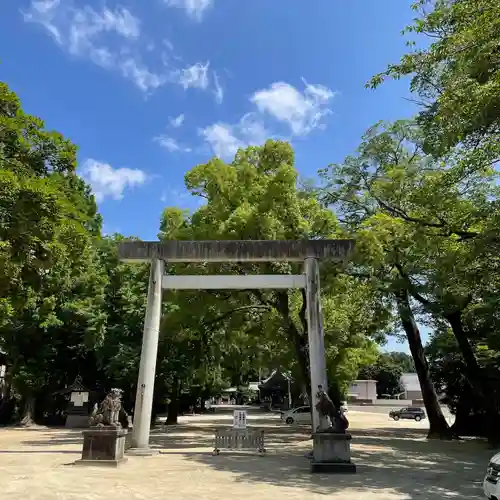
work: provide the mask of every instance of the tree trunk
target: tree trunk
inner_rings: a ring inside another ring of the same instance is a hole
[[[482,392],[483,388],[481,382],[482,377],[481,373],[481,369],[478,363],[473,350],[466,333],[463,328],[461,313],[461,310],[445,315],[445,317],[450,325],[460,350],[467,369],[467,373],[469,381],[475,390]]]
[[[409,301],[408,293],[405,289],[395,294],[399,316],[406,334],[418,377],[427,414],[430,426],[428,438],[450,439],[452,434],[448,424],[443,414],[431,379],[428,365],[422,343],[420,333],[415,320]]]
[[[308,395],[310,398],[311,392],[311,388],[309,366],[308,353],[306,345],[307,341],[304,336],[300,335],[296,328],[290,332],[290,335],[294,337],[294,343],[297,359],[298,364],[300,369],[301,376]]]
[[[30,393],[24,397],[23,404],[22,414],[20,422],[21,425],[26,427],[30,426],[34,424],[35,406],[35,397]]]
[[[167,425],[174,425],[178,424],[179,404],[179,382],[176,378],[174,380],[172,392],[170,399],[170,403],[168,405],[168,410],[166,422]]]
[[[309,365],[308,352],[307,322],[305,321],[306,299],[305,294],[303,294],[303,304],[299,315],[304,331],[300,332],[290,315],[289,304],[288,292],[277,292],[277,308],[282,316],[287,333],[288,339],[293,343],[295,350],[302,380],[306,387],[311,402],[311,386]]]
[[[470,420],[471,412],[471,395],[468,390],[467,393],[460,395],[456,410],[455,420],[451,428],[454,434],[464,436],[470,436],[475,433],[471,433],[470,425],[471,419]]]
[[[491,384],[487,376],[485,376],[477,360],[467,335],[463,327],[461,310],[445,315],[451,327],[466,366],[467,378],[473,390],[474,395],[480,402],[485,411],[486,415],[485,423],[486,427],[485,432],[491,445],[496,446],[500,443],[500,417],[498,412],[499,406],[498,401],[496,384]]]

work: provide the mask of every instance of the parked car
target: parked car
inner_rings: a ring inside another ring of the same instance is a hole
[[[302,406],[300,407],[294,408],[287,411],[281,413],[281,418],[285,423],[290,425],[296,423],[300,424],[304,424],[311,423],[311,410],[310,406]]]
[[[492,500],[496,500],[500,499],[500,485],[499,481],[500,477],[500,453],[498,453],[492,457],[488,465],[485,477],[483,483],[483,489],[484,493],[487,498]]]
[[[302,406],[281,413],[281,418],[285,423],[290,425],[295,423],[302,424],[311,424],[311,410],[310,406]],[[346,402],[342,402],[340,408],[344,413],[348,411],[348,407]]]
[[[400,419],[409,419],[414,420],[418,422],[426,418],[425,412],[422,408],[416,407],[408,407],[406,408],[397,409],[389,411],[389,417],[396,421]]]

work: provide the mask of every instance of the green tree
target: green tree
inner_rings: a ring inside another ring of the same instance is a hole
[[[421,262],[423,254],[431,261],[425,251],[432,247],[431,243],[449,232],[451,224],[444,223],[439,216],[446,203],[450,204],[450,195],[446,198],[435,193],[439,168],[422,153],[419,130],[410,122],[402,121],[387,125],[378,124],[366,133],[356,155],[347,157],[342,164],[332,165],[329,170],[321,172],[326,182],[325,202],[333,206],[341,218],[346,229],[357,237],[357,257],[350,269],[350,273],[368,282],[385,293],[388,300],[392,300],[395,309],[398,313],[401,327],[405,331],[422,391],[430,423],[430,436],[449,436],[448,425],[442,413],[429,373],[428,365],[410,299],[410,284],[399,271],[410,267],[412,276],[426,276],[430,267],[415,269],[415,264]]]
[[[404,371],[401,365],[397,363],[391,355],[392,354],[401,354],[399,353],[381,353],[374,364],[362,368],[358,375],[358,379],[365,380],[373,380],[377,381],[377,393],[378,397],[397,396],[404,390],[401,382],[401,378]]]
[[[403,373],[415,373],[415,368],[413,360],[411,356],[404,352],[396,351],[384,353],[383,352],[382,357],[384,358],[400,367]]]
[[[85,353],[92,349],[103,333],[104,323],[100,310],[104,278],[97,263],[93,242],[99,233],[101,220],[89,189],[76,174],[76,147],[56,132],[45,130],[43,122],[39,119],[24,113],[17,97],[3,82],[0,87],[0,349],[6,353],[8,368],[6,379],[9,393],[13,386],[22,399],[23,412],[22,421],[28,424],[33,420],[35,399],[43,391],[48,391],[58,384],[68,383],[67,378],[76,375],[75,371],[84,365]]]
[[[500,108],[497,101],[500,90],[500,56],[499,52],[500,24],[498,13],[498,2],[494,0],[440,0],[433,2],[429,0],[418,0],[412,6],[419,15],[405,31],[429,39],[431,43],[422,48],[418,48],[419,39],[409,42],[410,52],[404,55],[399,63],[389,65],[386,71],[375,76],[368,85],[375,88],[387,77],[399,79],[404,76],[411,76],[411,90],[418,96],[421,110],[418,116],[419,124],[425,132],[425,149],[439,155],[460,144],[475,158],[474,167],[491,165],[499,158]]]
[[[412,341],[416,350],[412,352],[418,374],[416,354],[424,361],[424,355],[411,308],[411,300],[418,302],[425,312],[448,323],[452,330],[463,359],[468,379],[491,418],[490,427],[493,432],[498,403],[488,395],[494,394],[490,378],[482,368],[474,351],[474,340],[479,332],[470,327],[481,324],[483,331],[496,323],[491,315],[486,323],[478,318],[478,310],[492,314],[498,271],[495,259],[491,260],[497,246],[493,225],[498,221],[496,173],[490,169],[471,169],[465,176],[462,167],[463,151],[460,147],[439,161],[423,153],[421,132],[410,122],[398,122],[385,127],[378,126],[367,133],[356,157],[350,157],[341,165],[332,167],[328,188],[328,200],[336,205],[342,213],[347,225],[358,232],[360,240],[358,247],[363,253],[364,264],[371,262],[371,273],[375,268],[377,279],[389,280],[403,324]]]
[[[500,27],[497,2],[493,0],[428,2],[423,0],[413,4],[419,16],[405,32],[430,37],[431,43],[424,48],[414,48],[402,58],[399,64],[390,65],[385,72],[375,76],[368,85],[376,87],[387,77],[398,78],[411,75],[411,89],[419,100],[420,111],[417,118],[422,134],[422,148],[450,167],[446,173],[443,168],[433,195],[449,201],[451,189],[455,190],[452,210],[435,211],[434,224],[445,228],[454,239],[440,240],[440,247],[432,249],[433,270],[432,279],[425,275],[425,286],[418,285],[408,272],[403,273],[413,297],[432,313],[446,318],[461,352],[464,370],[475,397],[482,400],[481,405],[488,415],[488,425],[491,432],[498,428],[497,418],[500,406],[495,390],[498,374],[492,375],[490,365],[480,358],[476,346],[484,340],[489,348],[497,345],[495,332],[497,323],[494,311],[498,310],[498,268],[497,259],[499,244],[497,233],[498,215],[498,189],[495,182],[500,151],[500,109],[497,101],[500,88],[499,53]]]
[[[191,215],[176,209],[167,209],[162,217],[160,239],[302,239],[333,238],[342,236],[337,219],[331,211],[322,207],[313,191],[297,187],[298,176],[294,166],[293,152],[288,143],[269,141],[263,146],[239,150],[229,165],[216,157],[186,174],[186,186],[193,195],[201,197],[207,202]],[[261,352],[252,362],[261,365],[272,360],[289,369],[306,386],[310,385],[307,346],[307,327],[303,294],[290,291],[242,291],[236,293],[199,291],[194,305],[183,306],[183,301],[193,300],[188,293],[177,293],[172,301],[178,301],[179,321],[183,328],[197,322],[206,336],[205,344],[221,346],[238,360],[250,352],[247,348],[237,347],[237,354],[230,347],[237,338],[236,346],[242,346],[252,338],[248,346]],[[324,324],[330,379],[337,392],[342,392],[357,373],[360,365],[374,360],[376,355],[374,340],[390,319],[390,314],[377,292],[370,286],[342,274],[337,266],[325,263],[322,276]],[[302,268],[290,263],[244,264],[225,263],[214,265],[176,265],[171,270],[177,274],[211,274],[302,273]],[[212,351],[213,359],[219,359],[222,354]]]

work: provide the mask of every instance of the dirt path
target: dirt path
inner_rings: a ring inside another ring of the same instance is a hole
[[[0,497],[12,500],[101,500],[106,497],[116,500],[153,500],[171,498],[182,500],[201,498],[208,500],[236,498],[240,500],[295,499],[382,500],[442,500],[448,498],[474,500],[483,499],[481,484],[486,465],[492,453],[479,443],[460,443],[426,442],[425,437],[425,424],[390,422],[386,416],[352,412],[350,416],[353,438],[353,459],[359,468],[356,476],[311,475],[304,455],[311,447],[306,430],[282,426],[276,416],[250,416],[250,423],[266,429],[268,454],[265,458],[247,454],[223,453],[216,458],[211,455],[213,430],[215,426],[230,425],[230,416],[193,417],[185,419],[176,428],[160,429],[152,433],[152,445],[162,450],[162,454],[152,457],[131,457],[119,469],[106,469],[95,467],[76,467],[71,464],[81,456],[81,434],[77,431],[43,429],[0,429],[0,473],[2,487]]]

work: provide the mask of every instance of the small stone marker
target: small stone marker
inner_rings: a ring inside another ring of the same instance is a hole
[[[235,410],[233,413],[233,428],[236,429],[246,429],[247,425],[247,415],[246,411],[242,410]]]

